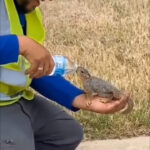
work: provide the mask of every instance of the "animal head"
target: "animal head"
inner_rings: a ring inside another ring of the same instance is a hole
[[[89,72],[84,68],[79,66],[76,71],[77,75],[80,75],[78,76],[85,80],[90,78],[91,76]]]

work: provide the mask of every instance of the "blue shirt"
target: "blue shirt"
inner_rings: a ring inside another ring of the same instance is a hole
[[[44,96],[60,104],[73,111],[75,111],[79,110],[79,109],[72,106],[74,100],[76,96],[77,96],[84,93],[83,90],[82,90],[78,88],[74,85],[61,76],[57,75],[58,76],[44,76],[40,78],[36,78],[32,80],[32,82],[30,86]],[[6,35],[4,36],[0,36],[0,65],[16,62],[17,62],[19,54],[19,43],[18,39],[16,35]],[[19,14],[20,22],[21,22],[24,33],[25,35],[26,29],[26,24],[25,15],[20,13]]]

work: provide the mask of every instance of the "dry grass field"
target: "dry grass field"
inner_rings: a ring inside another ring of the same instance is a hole
[[[135,100],[136,104],[134,111],[128,115],[122,115],[118,114],[112,115],[102,115],[85,111],[80,111],[76,113],[70,113],[73,115],[79,120],[84,127],[85,131],[85,139],[94,139],[117,138],[141,135],[145,134],[150,135],[150,71],[149,64],[150,66],[149,33],[149,19],[150,5],[148,0],[55,0],[51,2],[42,3],[41,8],[43,12],[45,25],[47,34],[47,39],[45,45],[48,48],[52,55],[59,54],[66,55],[78,64],[88,68],[92,75],[98,76],[106,80],[108,80],[119,88],[130,92],[133,99]],[[74,83],[76,86],[81,87],[80,81],[76,75],[70,75],[67,79]]]

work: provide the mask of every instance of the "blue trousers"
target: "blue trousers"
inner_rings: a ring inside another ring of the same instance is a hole
[[[28,101],[22,98],[19,102],[8,106],[0,107],[0,150],[74,150],[79,144],[83,138],[83,129],[79,123],[71,116],[69,115],[63,110],[58,106],[43,97],[36,95],[34,101]]]

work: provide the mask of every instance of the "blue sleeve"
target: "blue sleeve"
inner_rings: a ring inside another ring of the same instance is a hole
[[[49,99],[50,99],[60,104],[73,111],[75,111],[79,110],[79,109],[72,106],[74,100],[76,96],[77,96],[84,93],[83,90],[80,89],[75,86],[68,81],[64,78],[58,75],[56,76],[45,76],[40,78],[36,78],[32,80],[31,87],[35,90],[39,92],[41,94]]]
[[[19,51],[19,44],[18,39],[16,35],[3,35],[5,36],[0,36],[0,65],[2,65],[10,63],[16,62],[18,61]]]

